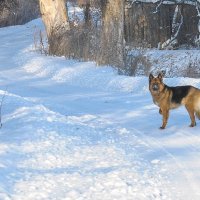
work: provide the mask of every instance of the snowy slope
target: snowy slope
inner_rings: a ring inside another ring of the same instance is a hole
[[[93,62],[81,63],[76,61],[53,57],[47,57],[36,52],[33,47],[33,31],[35,26],[41,26],[41,20],[35,20],[23,26],[8,27],[0,29],[0,96],[5,95],[2,110],[2,121],[3,125],[0,131],[0,200],[134,200],[158,200],[165,199],[180,200],[200,200],[200,160],[200,123],[194,128],[189,128],[189,117],[184,108],[172,111],[166,130],[160,131],[161,117],[158,113],[158,108],[153,104],[148,89],[148,81],[146,77],[130,77],[120,76],[112,69],[108,67],[96,67]],[[200,79],[179,78],[165,79],[169,85],[184,84],[190,84],[200,87]]]

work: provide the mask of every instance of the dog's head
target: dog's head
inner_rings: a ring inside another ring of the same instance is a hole
[[[157,77],[154,77],[151,73],[149,76],[149,90],[152,92],[150,93],[156,94],[160,93],[163,89],[164,88],[163,77],[163,73],[159,73]]]

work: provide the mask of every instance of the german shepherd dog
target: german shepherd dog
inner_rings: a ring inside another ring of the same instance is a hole
[[[149,76],[149,89],[153,99],[153,101],[159,108],[159,113],[163,116],[162,125],[159,129],[165,129],[166,126],[168,121],[169,115],[169,110],[172,109],[179,107],[180,105],[184,105],[186,108],[189,114],[191,121],[190,127],[192,127],[196,126],[195,115],[196,113],[197,118],[200,119],[200,89],[194,87],[189,85],[185,86],[181,86],[171,87],[163,83],[163,74],[159,73],[158,77],[154,77],[151,73]]]

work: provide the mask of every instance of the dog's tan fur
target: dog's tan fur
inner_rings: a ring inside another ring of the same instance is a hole
[[[163,76],[161,73],[156,77],[155,77],[151,74],[150,73],[149,80],[149,89],[151,93],[153,100],[153,101],[160,109],[159,108],[159,112],[163,117],[163,119],[162,126],[159,128],[164,129],[166,126],[168,121],[169,115],[169,110],[172,109],[179,107],[180,105],[184,105],[186,108],[189,114],[191,121],[190,127],[194,127],[196,124],[195,117],[195,113],[199,120],[200,118],[200,91],[199,89],[192,86],[184,86],[170,87],[164,84],[163,81]]]

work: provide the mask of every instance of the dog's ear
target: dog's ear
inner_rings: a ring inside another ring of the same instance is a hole
[[[159,78],[162,82],[163,77],[163,73],[162,72],[158,74],[158,80]]]
[[[163,78],[166,74],[166,70],[162,70],[161,72],[163,76]]]
[[[149,81],[151,81],[154,77],[151,72],[149,76]]]

